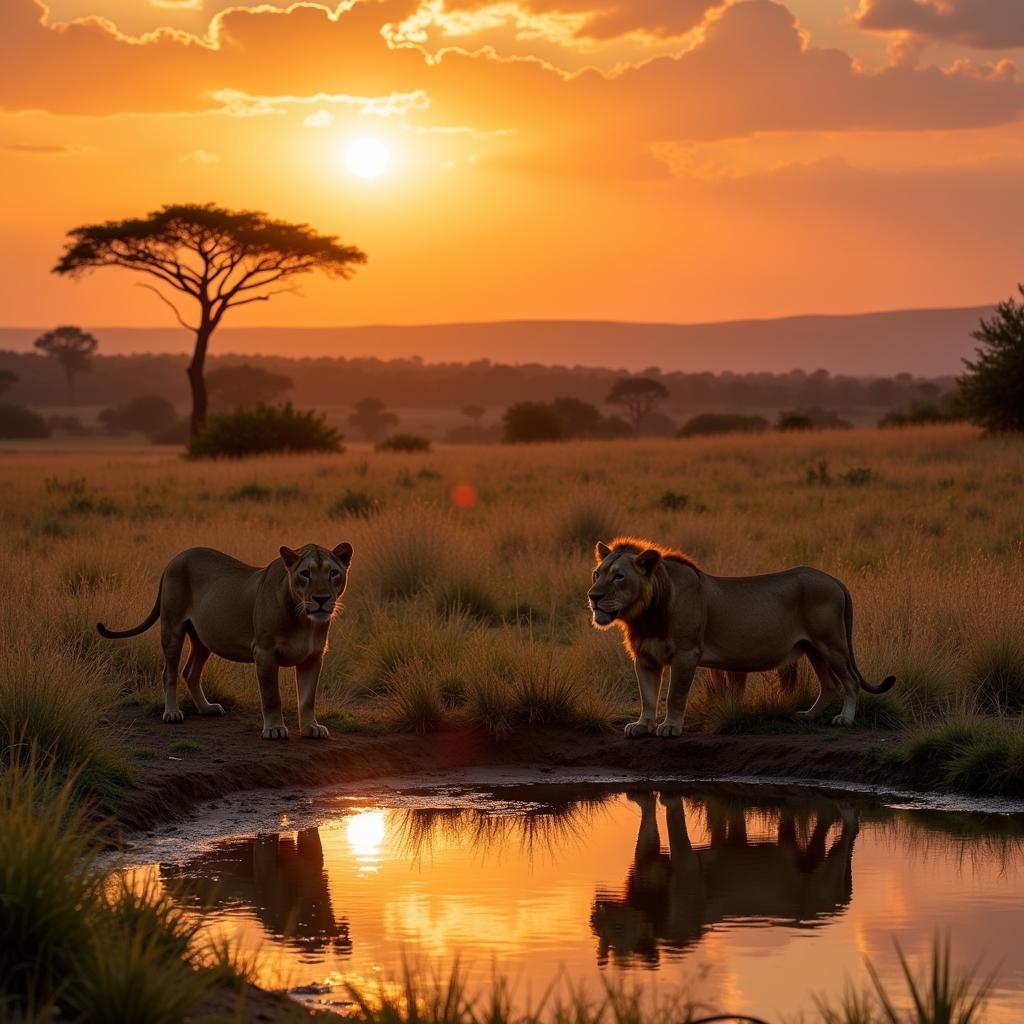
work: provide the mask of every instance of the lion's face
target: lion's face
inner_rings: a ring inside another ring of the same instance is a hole
[[[598,543],[596,550],[597,564],[593,572],[593,582],[588,594],[588,598],[594,625],[605,630],[618,620],[642,613],[650,603],[652,591],[651,574],[660,559],[660,553],[652,549],[637,553],[629,551],[613,550],[603,543]]]
[[[281,547],[281,554],[288,576],[288,583],[298,611],[314,623],[328,623],[340,608],[340,599],[346,587],[348,570],[352,559],[352,545],[344,541],[330,551],[317,545],[308,545],[299,551]]]

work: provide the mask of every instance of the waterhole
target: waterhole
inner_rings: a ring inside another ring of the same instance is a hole
[[[730,784],[474,786],[324,797],[295,824],[280,814],[274,827],[217,836],[181,850],[165,839],[151,856],[143,844],[127,869],[139,883],[154,879],[201,920],[209,936],[229,936],[243,951],[257,951],[260,984],[291,989],[298,999],[344,1013],[351,997],[347,983],[373,993],[400,977],[406,964],[422,978],[447,976],[457,964],[470,994],[489,990],[496,974],[508,979],[514,1003],[533,1006],[561,984],[599,996],[604,981],[641,988],[657,999],[679,993],[717,1011],[756,1014],[774,1022],[812,1011],[815,998],[868,984],[867,961],[901,1001],[905,991],[894,942],[906,953],[913,969],[925,966],[936,934],[951,936],[955,963],[998,970],[989,1021],[1024,1020],[1024,815],[931,810],[844,794]]]

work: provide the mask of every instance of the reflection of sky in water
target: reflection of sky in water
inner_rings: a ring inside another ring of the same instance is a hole
[[[137,875],[180,885],[191,904],[212,903],[206,927],[262,951],[265,985],[355,982],[374,985],[401,972],[402,957],[445,970],[457,956],[472,985],[487,985],[495,965],[514,982],[517,1000],[534,1002],[562,972],[596,992],[602,977],[629,977],[644,985],[683,987],[709,1006],[775,1018],[811,1009],[813,993],[840,993],[849,978],[866,983],[865,956],[895,990],[901,991],[893,938],[919,963],[937,929],[952,931],[955,959],[970,965],[984,952],[988,966],[1002,961],[992,1022],[1024,1020],[1024,872],[1020,871],[1024,820],[901,810],[821,799],[774,801],[734,789],[726,796],[707,788],[697,792],[610,794],[579,801],[537,802],[480,799],[454,806],[358,804],[318,828],[223,840],[186,865],[151,865]]]

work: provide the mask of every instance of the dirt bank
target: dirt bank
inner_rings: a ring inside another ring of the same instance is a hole
[[[781,776],[837,783],[876,784],[896,789],[939,788],[879,760],[879,752],[897,747],[901,737],[893,732],[808,727],[779,734],[716,736],[694,733],[675,740],[625,740],[618,731],[596,734],[556,728],[530,728],[499,740],[477,731],[442,732],[424,736],[405,734],[373,736],[336,732],[327,742],[296,739],[271,743],[260,738],[258,712],[237,708],[221,719],[190,717],[175,727],[137,708],[119,712],[115,725],[130,755],[136,779],[115,813],[121,829],[146,829],[185,816],[197,803],[241,790],[287,786],[321,786],[398,774],[435,773],[449,769],[492,766],[531,766],[542,772],[570,769],[620,770],[642,774],[688,777]]]

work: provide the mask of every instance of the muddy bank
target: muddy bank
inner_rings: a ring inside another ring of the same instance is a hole
[[[170,726],[138,708],[120,712],[114,724],[133,766],[134,782],[116,808],[117,824],[124,830],[148,829],[186,816],[197,803],[242,790],[291,786],[321,786],[379,778],[385,775],[437,775],[449,770],[479,767],[529,766],[544,774],[564,769],[617,770],[641,775],[693,777],[783,777],[904,789],[941,789],[937,779],[922,778],[879,758],[879,752],[897,748],[901,735],[891,732],[808,727],[779,734],[712,736],[696,733],[672,740],[625,740],[618,731],[595,734],[556,728],[527,729],[500,739],[475,731],[450,731],[423,736],[408,734],[373,736],[335,732],[330,740],[262,741],[257,711],[237,708],[218,720],[191,716],[182,724]]]

